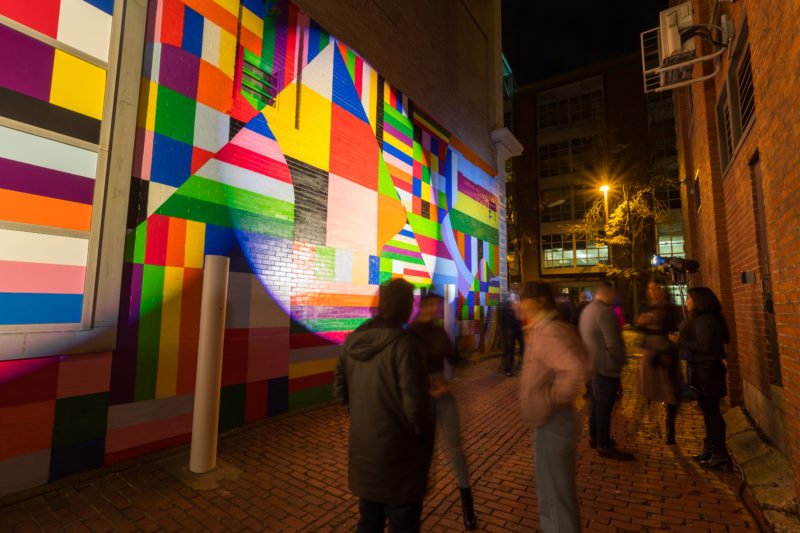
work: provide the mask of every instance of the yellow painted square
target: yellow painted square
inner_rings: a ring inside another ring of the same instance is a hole
[[[137,120],[137,125],[150,131],[155,131],[155,116],[157,104],[158,85],[145,78],[141,78],[139,108]]]
[[[56,49],[54,63],[50,97],[50,103],[98,119],[102,119],[106,80],[106,71],[98,67],[60,50]]]
[[[429,162],[430,166],[430,170],[434,172],[439,173],[439,163],[438,156],[437,156],[432,153],[431,152]]]
[[[237,47],[236,46],[236,36],[226,31],[225,29],[221,29],[218,66],[229,78],[233,79],[234,75]]]
[[[300,101],[300,119],[296,124],[295,119],[297,99],[297,84],[291,83],[277,96],[275,105],[266,107],[262,110],[278,143],[284,150],[284,154],[326,171],[329,170],[331,123],[331,101],[310,88],[303,86]]]
[[[238,16],[239,8],[239,4],[240,4],[239,0],[214,0],[216,3],[232,14]]]
[[[422,182],[424,183],[421,183],[421,199],[425,201],[430,202],[430,185],[426,183]]]
[[[184,265],[188,268],[203,268],[205,228],[205,223],[187,220],[186,225],[186,245],[184,257]]]
[[[241,17],[242,25],[253,33],[260,38],[263,38],[263,20],[253,13],[247,9],[243,7]]]
[[[159,350],[156,386],[156,398],[175,396],[176,391],[178,364],[178,357],[183,279],[183,268],[167,266],[165,270],[161,319],[161,329],[159,339]]]

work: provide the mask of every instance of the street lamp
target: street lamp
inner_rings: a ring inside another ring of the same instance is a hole
[[[605,219],[605,223],[608,224],[608,195],[609,187],[608,185],[604,185],[600,187],[600,189],[604,195],[604,207]]]

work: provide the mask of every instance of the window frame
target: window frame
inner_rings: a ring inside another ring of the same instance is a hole
[[[50,140],[92,151],[98,154],[93,197],[91,226],[88,232],[9,222],[0,223],[1,228],[44,234],[85,238],[88,242],[86,273],[80,323],[9,324],[0,326],[0,361],[16,360],[112,350],[116,348],[127,218],[119,215],[128,209],[131,173],[144,51],[147,7],[121,0],[114,0],[108,61],[100,60],[1,15],[0,23],[13,29],[106,70],[106,83],[99,139],[95,144],[1,116],[0,125]]]

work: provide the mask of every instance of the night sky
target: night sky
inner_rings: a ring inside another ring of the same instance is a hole
[[[665,0],[502,0],[503,50],[519,86],[592,63],[639,49],[639,33],[658,26],[658,13],[669,6]]]

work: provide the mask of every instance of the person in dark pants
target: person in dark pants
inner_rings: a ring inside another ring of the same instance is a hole
[[[430,386],[420,339],[417,335],[403,328],[410,318],[413,306],[413,285],[402,279],[396,279],[380,289],[378,316],[364,323],[346,338],[334,372],[334,395],[348,410],[350,415],[348,480],[350,491],[359,498],[360,518],[357,533],[383,532],[388,517],[390,531],[411,533],[420,531],[422,503],[426,490],[433,449],[435,424],[430,395]]]
[[[512,377],[514,374],[514,356],[517,343],[520,347],[520,360],[524,351],[524,337],[522,331],[521,322],[510,301],[507,299],[501,303],[499,311],[499,325],[503,337],[504,351],[504,372],[507,377]]]
[[[589,422],[590,446],[597,449],[598,456],[618,460],[634,460],[633,454],[617,448],[610,434],[611,416],[614,404],[619,396],[621,369],[628,362],[617,318],[612,308],[615,296],[615,290],[612,284],[606,281],[600,285],[594,299],[581,313],[579,324],[580,335],[592,357],[593,365],[593,384]]]
[[[699,391],[698,404],[703,413],[706,431],[703,452],[693,457],[705,468],[731,468],[731,460],[726,447],[725,438],[725,422],[720,410],[720,399],[727,395],[726,368],[723,361],[726,357],[724,346],[729,340],[729,330],[722,314],[720,301],[708,287],[696,287],[688,290],[687,306],[688,316],[681,326],[679,335],[674,335],[670,338],[685,350],[689,372],[689,383]]]
[[[448,361],[451,365],[456,366],[457,357],[449,337],[444,328],[434,322],[440,309],[439,304],[442,300],[440,296],[430,293],[421,299],[419,312],[408,328],[420,336],[425,350],[427,367],[431,384],[431,394],[440,435],[443,439],[447,454],[455,474],[462,504],[463,520],[466,529],[473,530],[477,527],[467,461],[462,447],[458,406],[456,400],[445,379],[444,372],[444,362]]]

